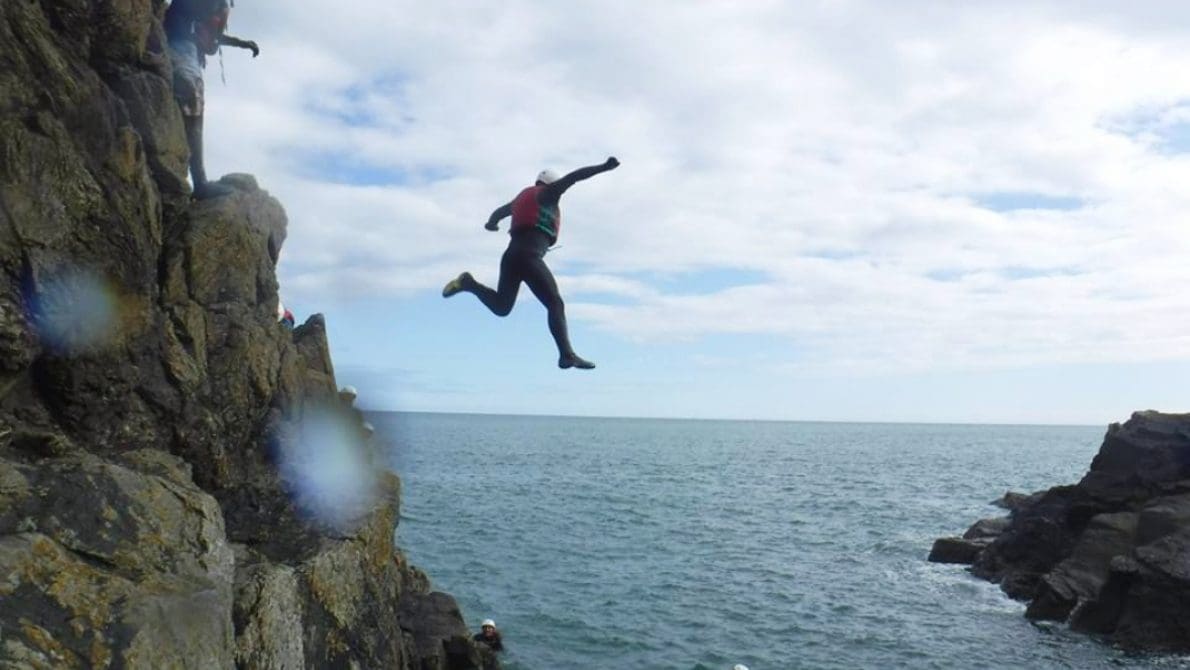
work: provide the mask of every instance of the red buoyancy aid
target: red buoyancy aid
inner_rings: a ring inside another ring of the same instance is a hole
[[[545,185],[535,185],[523,189],[515,198],[512,205],[512,220],[510,228],[514,231],[525,229],[536,228],[547,234],[551,241],[556,241],[561,225],[561,215],[559,205],[544,206],[539,203],[538,197]]]

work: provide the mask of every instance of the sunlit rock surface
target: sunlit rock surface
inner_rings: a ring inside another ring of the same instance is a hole
[[[280,204],[245,174],[223,178],[235,194],[210,202],[190,203],[186,178],[188,153],[163,51],[161,0],[5,0],[0,12],[0,666],[42,668],[469,668],[495,665],[471,645],[453,599],[430,592],[428,580],[392,546],[399,505],[400,482],[379,463],[356,412],[339,400],[321,315],[292,331],[276,322],[278,285],[273,269],[286,236],[286,216]],[[348,478],[365,483],[339,496],[335,488]]]

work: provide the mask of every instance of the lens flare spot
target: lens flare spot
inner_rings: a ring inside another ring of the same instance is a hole
[[[301,510],[318,522],[340,529],[349,528],[376,505],[377,478],[369,461],[367,447],[361,438],[359,428],[340,413],[325,410],[311,413],[303,420],[299,437],[280,453],[280,471],[292,498]]]
[[[43,343],[54,352],[61,354],[77,353],[102,346],[111,340],[117,329],[118,319],[118,295],[109,282],[89,271],[74,269],[54,274],[37,282],[29,298],[30,320]]]

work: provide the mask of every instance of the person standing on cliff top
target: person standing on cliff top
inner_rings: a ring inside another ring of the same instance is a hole
[[[522,281],[548,310],[548,324],[559,353],[558,368],[594,369],[595,364],[578,356],[572,348],[569,338],[563,303],[554,277],[543,259],[550,247],[556,243],[561,224],[560,197],[575,183],[618,167],[620,162],[613,156],[602,164],[580,168],[562,177],[548,169],[539,173],[533,186],[526,187],[510,202],[494,211],[485,226],[488,231],[498,231],[500,220],[511,216],[510,242],[501,259],[498,287],[494,290],[476,281],[469,272],[464,272],[445,286],[442,292],[443,297],[448,298],[460,292],[471,292],[491,311],[498,316],[507,316],[514,306]]]
[[[207,56],[216,54],[223,45],[252,50],[254,58],[259,55],[259,48],[255,42],[237,38],[224,34],[234,0],[173,0],[168,7],[164,21],[164,28],[168,39],[170,57],[173,68],[174,92],[182,112],[190,155],[190,166],[194,197],[201,200],[230,194],[230,187],[208,181],[203,160],[204,69]]]

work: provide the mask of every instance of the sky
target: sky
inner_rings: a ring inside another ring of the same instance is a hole
[[[1190,411],[1190,73],[1190,5],[1176,1],[943,3],[860,1],[462,2],[239,0],[228,32],[260,43],[260,57],[231,48],[207,67],[207,171],[252,173],[288,209],[289,233],[278,270],[283,299],[300,320],[325,313],[338,380],[356,386],[366,408],[411,411],[800,420],[1108,424],[1139,410]],[[576,351],[599,365],[595,372],[559,371],[543,308],[525,288],[511,316],[497,319],[468,294],[443,300],[441,286],[464,269],[494,286],[507,235],[483,230],[484,221],[546,167],[562,173],[615,156],[623,166],[575,186],[564,196],[561,245],[546,257],[562,289]]]

